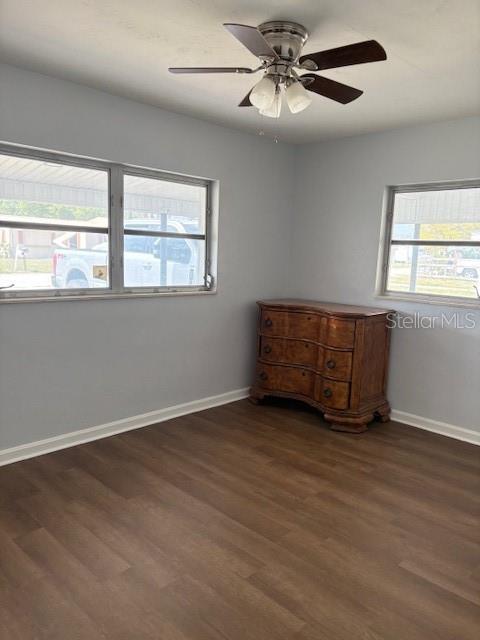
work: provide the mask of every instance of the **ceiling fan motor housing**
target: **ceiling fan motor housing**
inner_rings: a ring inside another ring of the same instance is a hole
[[[282,61],[292,64],[298,60],[302,49],[308,38],[308,32],[305,27],[297,23],[289,21],[271,21],[260,24],[257,28],[271,47]]]
[[[305,27],[297,23],[289,21],[270,21],[261,24],[257,28],[278,57],[276,61],[270,61],[265,72],[277,83],[287,83],[291,77],[291,68],[297,62],[303,47],[308,38],[308,32]]]

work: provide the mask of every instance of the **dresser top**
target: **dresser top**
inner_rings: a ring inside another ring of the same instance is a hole
[[[261,306],[274,307],[280,309],[300,309],[317,311],[338,316],[359,317],[385,315],[391,312],[391,309],[368,307],[341,304],[311,300],[289,298],[281,299],[261,300],[256,303]]]

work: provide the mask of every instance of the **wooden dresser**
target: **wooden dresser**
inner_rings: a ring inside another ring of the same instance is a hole
[[[268,395],[287,397],[304,401],[320,410],[333,429],[358,433],[366,430],[369,422],[376,418],[386,422],[389,418],[390,407],[385,395],[389,347],[388,310],[293,299],[258,301],[259,310],[256,378],[250,392],[251,401],[258,402]]]

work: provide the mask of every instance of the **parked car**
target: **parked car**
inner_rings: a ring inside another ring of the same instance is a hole
[[[198,243],[188,238],[161,238],[152,236],[124,235],[124,279],[126,287],[155,287],[164,284],[172,286],[185,286],[197,284],[201,258],[198,254]],[[52,285],[57,288],[86,288],[105,287],[108,259],[108,243],[104,242],[89,249],[77,249],[59,248],[54,251]],[[158,222],[150,220],[130,220],[124,227],[157,231],[161,228]],[[187,233],[183,225],[176,221],[169,221],[166,231],[174,233]]]
[[[476,247],[463,247],[455,250],[456,266],[455,268],[457,276],[477,280],[480,276],[480,248]]]

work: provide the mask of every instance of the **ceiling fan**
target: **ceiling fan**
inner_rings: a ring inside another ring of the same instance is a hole
[[[371,62],[386,60],[387,56],[382,46],[375,39],[300,56],[302,49],[308,38],[308,32],[302,25],[288,21],[268,21],[256,27],[238,24],[227,23],[223,26],[260,60],[259,66],[253,69],[242,67],[179,67],[168,68],[173,74],[232,73],[250,74],[263,71],[264,75],[239,104],[240,107],[256,106],[262,115],[274,118],[280,117],[283,91],[289,108],[292,113],[298,113],[310,105],[311,99],[308,92],[316,93],[341,103],[346,104],[358,98],[363,92],[352,87],[313,73],[317,71]],[[309,72],[299,75],[296,69]]]

